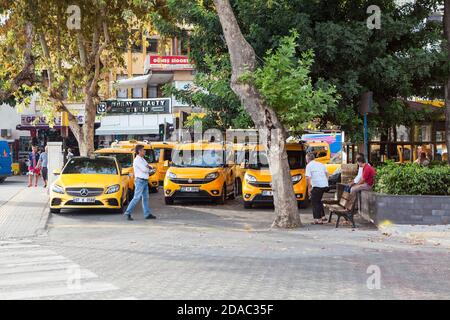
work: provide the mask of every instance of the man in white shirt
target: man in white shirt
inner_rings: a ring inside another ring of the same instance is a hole
[[[131,214],[138,203],[142,197],[142,203],[144,214],[144,219],[155,219],[156,217],[151,214],[149,206],[149,192],[148,183],[149,173],[152,168],[147,162],[144,157],[145,155],[145,150],[143,145],[136,145],[135,149],[136,155],[133,164],[135,187],[134,196],[132,200],[129,204],[127,209],[125,213],[124,213],[127,220],[133,220]]]
[[[325,214],[323,205],[322,200],[323,194],[328,191],[329,187],[328,182],[328,173],[324,164],[321,163],[314,160],[315,158],[314,153],[308,153],[306,156],[307,163],[306,170],[306,176],[308,188],[308,192],[310,196],[313,209],[314,224],[323,224],[323,220],[325,219]]]

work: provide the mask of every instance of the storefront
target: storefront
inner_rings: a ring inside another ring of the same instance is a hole
[[[150,98],[148,99],[127,99],[109,100],[101,102],[97,107],[97,115],[100,122],[100,127],[95,131],[96,139],[96,147],[106,147],[116,140],[132,140],[130,139],[141,140],[156,141],[160,140],[160,124],[174,125],[174,117],[172,113],[172,100],[169,98]]]

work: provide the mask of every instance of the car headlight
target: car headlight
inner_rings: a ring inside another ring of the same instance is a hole
[[[245,177],[246,181],[249,182],[255,182],[257,181],[256,177],[252,176],[254,175],[246,174]]]
[[[208,180],[215,180],[219,176],[218,172],[212,172],[214,173],[210,173],[206,175],[205,179]]]
[[[56,193],[63,194],[65,193],[64,188],[56,184],[53,184],[52,189],[52,191]]]
[[[113,185],[109,187],[108,187],[105,193],[106,194],[110,194],[118,192],[120,189],[120,185],[118,184],[114,185]]]
[[[302,176],[303,175],[300,174],[292,176],[292,182],[295,184],[299,182],[302,178]]]
[[[176,174],[172,172],[168,172],[167,175],[168,178],[171,179],[176,179],[177,177],[177,175]]]
[[[149,172],[149,176],[151,176],[155,174],[156,172],[156,170],[154,169],[150,169]]]

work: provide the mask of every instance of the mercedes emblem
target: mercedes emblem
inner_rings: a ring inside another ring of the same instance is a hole
[[[89,190],[85,188],[84,188],[79,191],[79,192],[81,196],[85,197],[89,195]]]

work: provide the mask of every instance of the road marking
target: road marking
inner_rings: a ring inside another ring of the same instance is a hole
[[[51,250],[44,249],[40,246],[34,244],[30,241],[0,241],[0,300],[30,299],[39,298],[55,298],[59,296],[64,296],[78,294],[85,294],[106,292],[118,290],[116,286],[110,283],[99,281],[97,275],[89,270],[84,268]]]
[[[10,300],[25,299],[58,296],[74,294],[78,294],[98,292],[104,292],[108,291],[117,290],[118,288],[112,284],[101,282],[90,282],[81,284],[79,288],[70,288],[66,285],[62,285],[49,287],[42,287],[33,289],[23,290],[15,290],[4,292],[0,291],[0,300]]]
[[[0,287],[7,286],[24,285],[42,283],[59,282],[63,282],[67,283],[70,279],[70,268],[63,270],[41,271],[35,270],[27,273],[3,275],[0,279]],[[79,280],[97,278],[98,276],[86,269],[80,269],[79,274]]]

